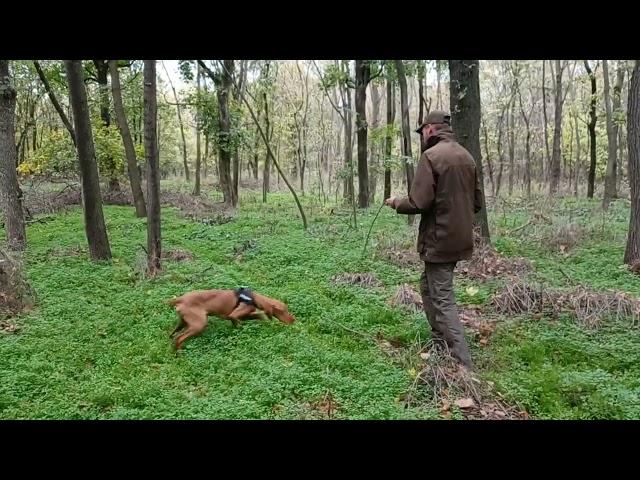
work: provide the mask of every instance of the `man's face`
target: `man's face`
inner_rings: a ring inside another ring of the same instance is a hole
[[[428,139],[433,135],[434,129],[433,125],[431,124],[427,124],[423,126],[421,133],[421,137],[423,148],[427,143]]]

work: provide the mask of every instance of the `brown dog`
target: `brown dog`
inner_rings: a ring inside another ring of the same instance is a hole
[[[240,320],[262,318],[278,318],[282,323],[291,324],[296,320],[288,311],[287,306],[282,302],[259,294],[254,292],[250,293],[251,298],[249,302],[242,301],[237,290],[206,290],[191,292],[177,298],[165,302],[176,307],[179,318],[178,324],[170,336],[172,337],[181,331],[175,340],[175,347],[178,351],[187,339],[193,336],[198,335],[206,328],[208,321],[207,316],[213,315],[230,320],[237,327]]]

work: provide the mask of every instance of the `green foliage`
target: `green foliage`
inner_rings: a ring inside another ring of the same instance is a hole
[[[77,170],[76,154],[74,146],[68,131],[59,129],[52,131],[47,131],[43,137],[41,147],[18,166],[18,173],[25,176],[36,174],[54,173],[57,174],[70,174]]]

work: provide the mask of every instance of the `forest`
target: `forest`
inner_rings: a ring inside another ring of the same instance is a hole
[[[640,61],[623,60],[0,60],[0,403],[0,419],[636,419],[640,414],[640,81]],[[419,218],[384,208],[384,199],[409,193],[422,150],[418,128],[431,111],[448,111],[457,141],[473,156],[484,199],[475,219],[473,258],[456,264],[454,287],[457,307],[476,367],[461,374],[450,355],[434,349],[418,285],[424,264],[415,248]],[[177,314],[165,301],[194,290],[233,289],[243,285],[284,302],[298,321],[288,326],[276,320],[245,321],[239,326],[210,316],[208,328],[175,353],[170,337]]]

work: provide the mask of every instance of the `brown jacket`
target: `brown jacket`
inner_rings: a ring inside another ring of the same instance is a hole
[[[452,130],[447,127],[429,141],[429,147],[423,152],[408,196],[396,201],[396,212],[403,214],[421,214],[417,246],[417,250],[423,260],[435,263],[448,263],[471,258],[473,251],[473,234],[474,214],[481,210],[482,192],[479,185],[474,160],[470,153],[456,141]]]

